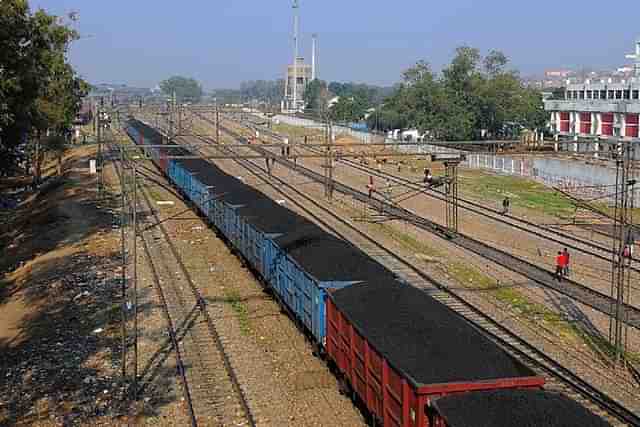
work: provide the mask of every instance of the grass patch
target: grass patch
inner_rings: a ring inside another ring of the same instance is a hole
[[[149,195],[154,201],[158,201],[163,200],[163,198],[161,194],[155,189],[151,187],[147,187],[146,190]]]
[[[559,217],[572,217],[575,210],[574,205],[566,198],[560,194],[537,182],[525,178],[490,174],[472,170],[464,170],[461,174],[459,183],[460,189],[465,195],[472,195],[476,198],[498,202],[509,196],[513,206],[535,210]]]
[[[240,325],[240,329],[243,334],[248,335],[250,331],[250,323],[249,316],[248,307],[246,303],[239,294],[235,291],[229,291],[225,290],[225,294],[224,303],[230,304],[238,319]]]
[[[304,136],[308,136],[310,138],[322,138],[324,134],[322,130],[316,129],[310,129],[300,126],[289,125],[281,122],[282,123],[272,125],[272,130],[275,132],[286,135],[290,137],[299,138],[304,138]]]

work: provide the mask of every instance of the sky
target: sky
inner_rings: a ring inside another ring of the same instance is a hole
[[[454,0],[440,1],[418,0],[300,0],[301,54],[310,62],[311,34],[318,33],[318,78],[330,81],[352,81],[389,86],[398,81],[403,70],[420,60],[427,60],[437,71],[449,62],[457,46],[466,45],[479,48],[484,54],[490,49],[502,50],[511,60],[511,66],[525,75],[541,74],[545,69],[567,67],[617,67],[625,63],[624,54],[633,52],[633,43],[640,35],[640,0],[622,0],[592,3],[584,0],[540,0],[529,2],[514,0]],[[53,14],[59,15],[74,11],[80,16],[76,26],[82,37],[71,49],[70,60],[82,76],[92,83],[123,83],[131,86],[150,87],[174,74],[197,78],[205,88],[237,88],[241,81],[282,78],[287,64],[293,56],[293,33],[292,0],[128,0],[30,0],[32,10],[40,7]]]

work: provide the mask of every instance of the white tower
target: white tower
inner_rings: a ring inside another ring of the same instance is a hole
[[[312,81],[316,79],[317,78],[316,69],[316,57],[317,53],[316,49],[317,39],[317,34],[313,34],[312,37],[312,75],[311,79]]]
[[[625,55],[627,59],[633,59],[635,60],[634,69],[634,76],[640,78],[640,38],[636,41],[635,52],[634,54]]]

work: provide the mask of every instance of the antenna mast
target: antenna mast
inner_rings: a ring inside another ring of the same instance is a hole
[[[297,112],[297,89],[298,67],[298,58],[299,54],[298,50],[299,24],[299,0],[293,0],[294,20],[294,56],[293,67],[294,67],[293,74],[293,110]]]

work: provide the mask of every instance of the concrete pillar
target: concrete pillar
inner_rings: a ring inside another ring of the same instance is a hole
[[[558,139],[556,134],[556,138],[554,144],[554,151],[557,152],[559,151],[559,144]]]
[[[619,112],[621,126],[620,131],[620,136],[625,137],[626,135],[626,114],[620,113]]]
[[[600,135],[602,134],[602,113],[599,112],[595,114],[596,120],[596,128],[594,133],[599,136]]]
[[[595,142],[594,145],[594,158],[598,159],[599,157],[599,149],[600,145],[599,142]]]

